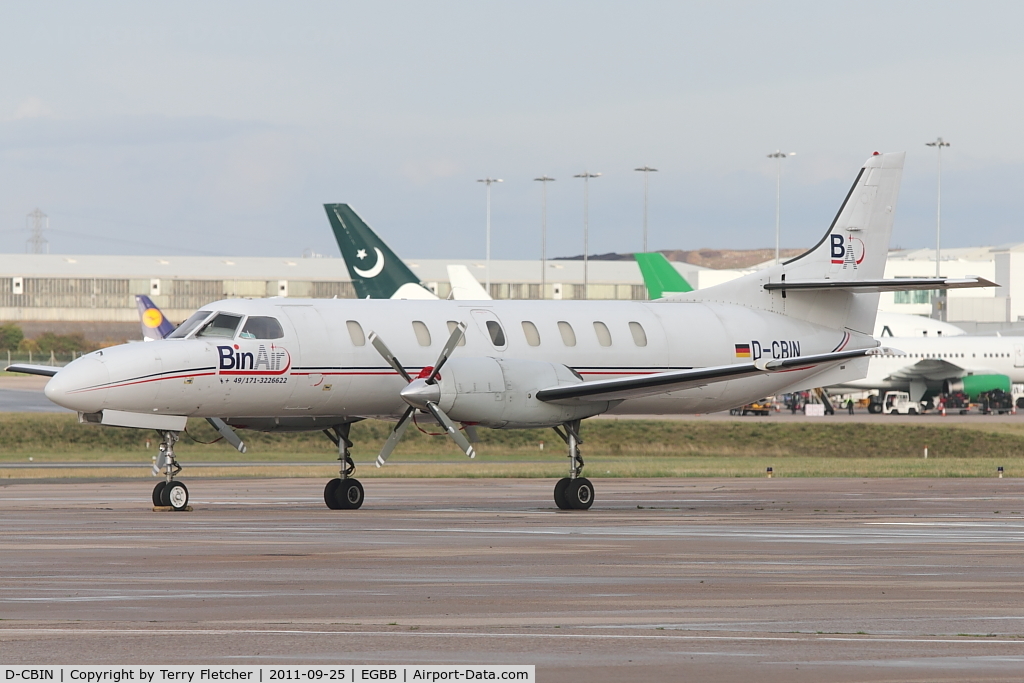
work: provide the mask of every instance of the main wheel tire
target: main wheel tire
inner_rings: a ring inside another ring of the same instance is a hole
[[[869,403],[868,408],[868,412],[871,414],[877,414],[882,412],[882,408],[880,404],[874,403]]]
[[[330,479],[327,483],[324,490],[324,500],[327,507],[333,510],[341,509],[341,506],[336,494],[342,480],[339,478]]]
[[[558,508],[564,510],[572,509],[570,504],[565,495],[566,491],[572,480],[567,477],[559,480],[556,484],[554,490],[554,500]]]
[[[162,505],[169,506],[178,511],[184,510],[188,505],[189,496],[187,488],[181,481],[172,481],[167,484],[161,492],[161,497]]]
[[[347,479],[342,481],[336,492],[336,498],[342,509],[356,509],[360,508],[364,501],[364,490],[361,483],[355,479]]]
[[[566,499],[572,508],[583,510],[589,509],[592,505],[594,500],[594,489],[592,484],[587,478],[578,478],[571,481],[564,494]]]
[[[161,506],[163,505],[161,496],[162,492],[166,485],[167,481],[159,481],[155,486],[152,493],[152,500],[154,506]]]

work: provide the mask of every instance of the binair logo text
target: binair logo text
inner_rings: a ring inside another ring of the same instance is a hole
[[[255,352],[241,351],[239,344],[229,346],[218,346],[219,362],[219,375],[282,375],[290,369],[290,354],[285,348],[272,344],[268,346],[261,343]]]

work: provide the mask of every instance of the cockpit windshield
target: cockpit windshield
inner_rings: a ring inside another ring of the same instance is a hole
[[[211,315],[213,311],[201,310],[196,312],[174,330],[168,337],[169,339],[182,338],[186,337]]]
[[[204,325],[195,336],[198,338],[204,337],[233,338],[238,327],[242,319],[242,315],[226,313],[218,313],[215,317]]]

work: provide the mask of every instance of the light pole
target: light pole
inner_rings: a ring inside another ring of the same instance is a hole
[[[780,264],[780,220],[781,160],[789,156],[793,156],[797,153],[785,153],[778,150],[768,155],[766,157],[776,159],[777,169],[777,183],[775,240],[775,260],[776,264]]]
[[[588,259],[589,239],[589,218],[588,214],[589,208],[589,179],[599,177],[602,173],[591,173],[585,170],[583,173],[574,175],[574,178],[582,178],[584,181],[584,280],[584,299],[589,299]]]
[[[542,182],[542,260],[542,264],[540,296],[541,300],[545,298],[546,284],[546,186],[548,182],[555,181],[554,178],[543,175],[533,180]]]
[[[645,254],[648,250],[648,190],[649,172],[658,172],[658,169],[646,166],[634,169],[635,171],[644,173],[644,200],[643,223],[643,251]]]
[[[936,147],[938,152],[937,181],[937,207],[936,230],[936,278],[940,277],[940,271],[941,207],[941,152],[943,147],[949,147],[950,143],[944,141],[942,137],[938,137],[934,142],[925,143],[927,146]]]
[[[477,182],[485,183],[487,187],[486,192],[486,263],[485,270],[486,284],[485,288],[489,296],[491,296],[490,285],[490,271],[489,271],[491,247],[491,229],[490,220],[491,216],[490,189],[491,184],[503,182],[503,179],[493,179],[489,177],[483,179],[478,179]]]

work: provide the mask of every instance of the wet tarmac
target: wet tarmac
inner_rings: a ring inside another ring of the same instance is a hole
[[[549,480],[368,480],[366,505],[359,511],[329,511],[322,505],[320,480],[247,480],[192,481],[192,513],[152,512],[148,484],[135,481],[25,481],[0,484],[0,652],[3,663],[150,664],[280,663],[537,664],[538,680],[635,681],[1019,681],[1024,664],[1024,480],[700,479],[596,480],[597,502],[589,512],[555,510]]]

